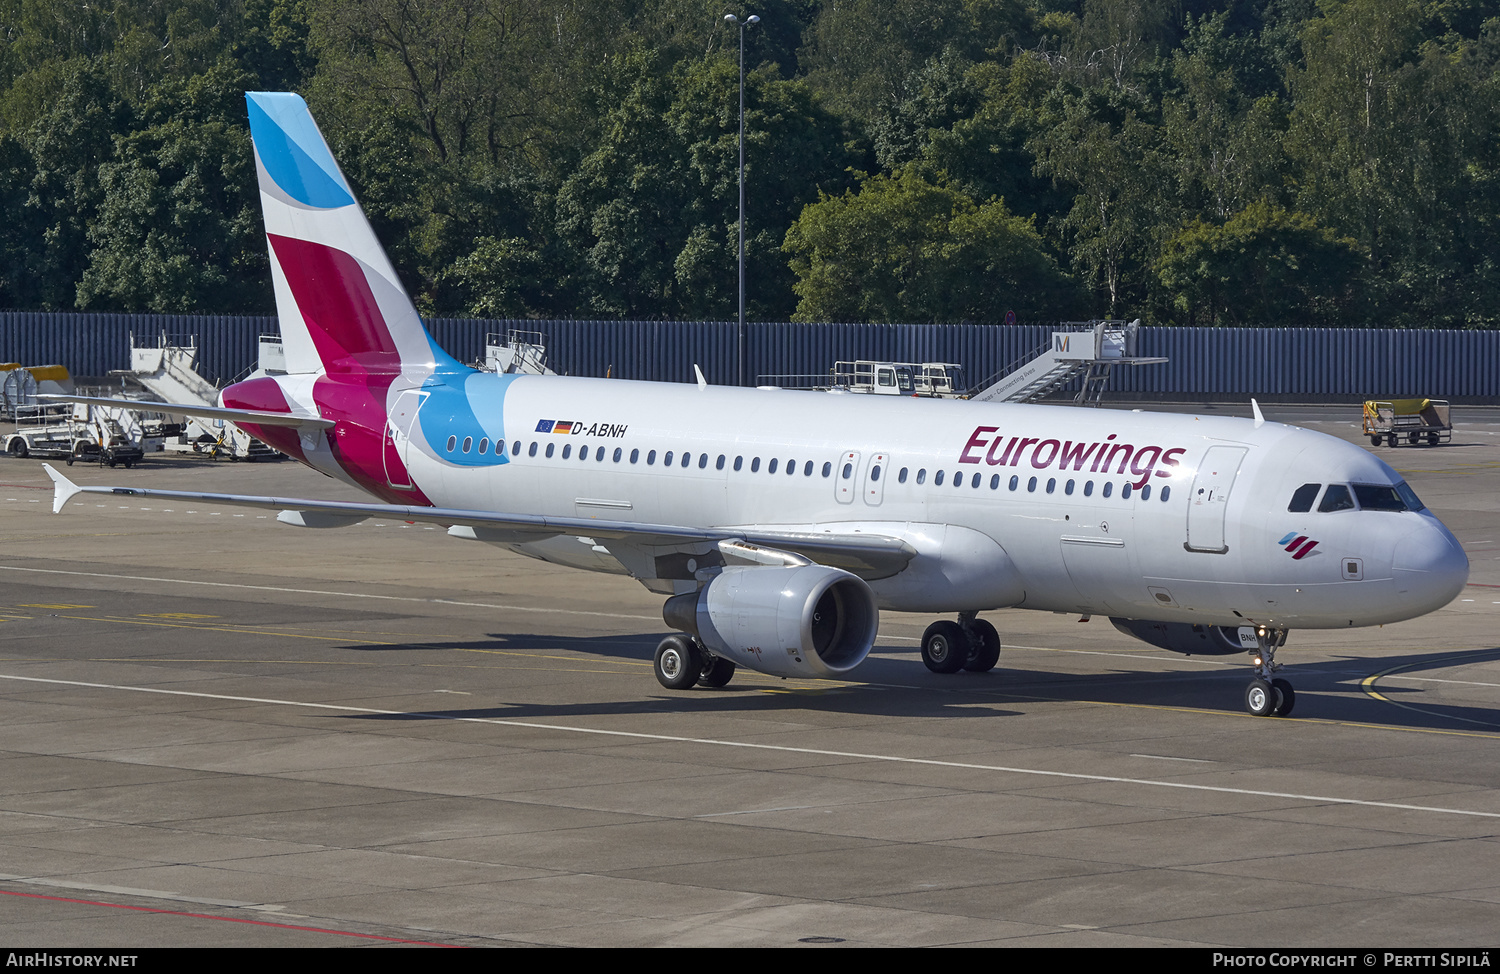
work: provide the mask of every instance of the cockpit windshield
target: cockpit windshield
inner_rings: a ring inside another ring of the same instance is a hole
[[[1288,506],[1288,511],[1294,513],[1309,513],[1321,492],[1322,498],[1316,509],[1321,513],[1354,510],[1401,512],[1407,511],[1418,512],[1425,510],[1425,506],[1405,481],[1395,485],[1371,484],[1330,484],[1324,491],[1324,485],[1314,483],[1301,485],[1294,493]]]

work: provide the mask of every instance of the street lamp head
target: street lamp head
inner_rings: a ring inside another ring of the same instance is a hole
[[[754,25],[760,22],[759,15],[751,15],[745,21],[742,28]],[[738,25],[741,23],[734,14],[726,14],[724,17],[725,22],[734,25]]]
[[[751,15],[747,20],[747,25],[753,25],[759,23],[760,19],[758,15]]]
[[[734,24],[738,23],[737,17],[733,14],[725,14],[724,19],[727,23]]]

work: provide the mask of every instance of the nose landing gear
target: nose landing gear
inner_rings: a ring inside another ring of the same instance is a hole
[[[1287,630],[1257,625],[1254,629],[1256,648],[1250,650],[1254,675],[1245,692],[1246,711],[1256,716],[1288,716],[1295,705],[1295,693],[1290,681],[1272,676],[1282,665],[1275,662],[1275,651],[1286,642]]]

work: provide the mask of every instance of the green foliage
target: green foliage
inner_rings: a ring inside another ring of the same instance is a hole
[[[1309,22],[1301,37],[1306,62],[1290,76],[1296,101],[1287,138],[1288,153],[1301,173],[1298,205],[1351,235],[1371,254],[1372,285],[1395,322],[1423,325],[1435,319],[1493,318],[1494,295],[1473,289],[1467,269],[1488,259],[1497,244],[1492,216],[1498,208],[1494,185],[1497,90],[1495,67],[1477,55],[1477,37],[1465,37],[1450,26],[1458,22],[1474,25],[1473,4],[1424,4],[1407,0],[1348,0],[1325,7],[1325,17]]]
[[[799,299],[794,321],[867,320],[892,322],[999,321],[1011,310],[1022,316],[1069,314],[1081,305],[1079,291],[1047,255],[1031,222],[1011,214],[999,198],[977,204],[950,185],[929,183],[914,165],[892,176],[878,175],[865,180],[859,190],[822,198],[806,208],[788,233],[784,245],[798,278],[795,289]]]
[[[644,55],[631,60],[617,106],[608,114],[601,142],[558,191],[558,231],[580,257],[579,306],[593,313],[733,318],[736,314],[738,205],[738,66],[727,57],[710,57],[665,73]],[[842,186],[845,154],[837,121],[826,113],[804,83],[782,80],[770,65],[746,76],[746,251],[747,305],[754,316],[782,316],[792,311],[791,276],[779,252],[780,241],[802,207],[822,190]]]
[[[161,120],[117,141],[113,159],[98,168],[101,201],[87,232],[91,250],[76,293],[78,307],[133,311],[178,312],[213,306],[228,312],[267,312],[273,307],[263,243],[250,137],[240,106],[247,75],[230,68],[219,67],[182,84],[163,84],[143,114]]]
[[[723,15],[762,17],[743,33],[747,67],[746,286],[751,317],[778,318],[819,305],[843,317],[985,318],[1009,298],[991,253],[1044,255],[1025,293],[1037,312],[1226,321],[1285,314],[1337,324],[1500,325],[1500,2],[1488,0],[770,0],[749,4],[691,0],[0,0],[0,304],[40,307],[263,308],[268,305],[243,114],[243,90],[301,90],[423,313],[733,317],[736,302],[738,30]],[[859,216],[880,202],[907,223],[918,258],[881,249],[901,236]],[[1341,269],[1322,290],[1296,276],[1329,260]],[[883,282],[862,260],[909,275]],[[1269,263],[1228,268],[1241,251]],[[944,281],[941,260],[969,269]],[[1360,260],[1331,244],[1353,238]]]
[[[1335,323],[1361,304],[1360,283],[1364,260],[1352,238],[1340,237],[1304,213],[1291,212],[1265,202],[1256,202],[1217,225],[1195,219],[1168,241],[1155,269],[1180,323],[1220,325],[1325,325]]]

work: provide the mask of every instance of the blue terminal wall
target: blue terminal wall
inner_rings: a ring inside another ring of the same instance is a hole
[[[1473,403],[1500,403],[1500,332],[1373,329],[1142,327],[1137,354],[1169,357],[1168,364],[1115,369],[1107,396],[1142,400],[1242,400],[1253,395],[1267,401],[1358,401],[1368,398],[1423,396]],[[546,333],[550,366],[566,374],[683,382],[692,381],[695,363],[713,384],[737,382],[735,322],[432,319],[427,323],[438,343],[463,362],[482,359],[486,335],[515,328]],[[863,359],[954,362],[963,365],[968,383],[981,383],[1048,343],[1055,321],[1002,326],[978,325],[747,323],[745,377],[752,384],[762,375],[826,374],[836,360]],[[63,364],[76,376],[98,377],[128,366],[131,332],[139,344],[154,344],[161,333],[177,342],[196,335],[201,373],[224,384],[255,367],[258,335],[277,333],[276,317],[0,312],[0,360],[28,365]]]

